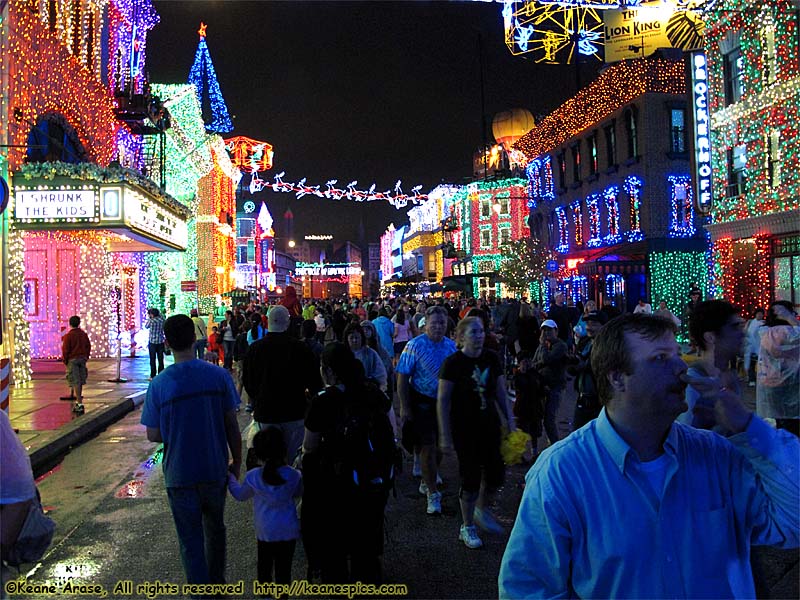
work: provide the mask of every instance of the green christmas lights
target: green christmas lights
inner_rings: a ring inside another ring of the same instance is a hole
[[[651,252],[648,256],[651,287],[650,294],[654,308],[662,300],[666,302],[668,308],[680,318],[684,307],[688,301],[689,291],[694,284],[701,289],[704,299],[708,294],[708,282],[709,276],[705,252]],[[680,338],[683,342],[687,339],[686,334],[686,323],[683,322]]]

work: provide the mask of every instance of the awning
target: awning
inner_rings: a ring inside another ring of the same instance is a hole
[[[188,243],[187,221],[191,210],[161,190],[152,182],[128,169],[104,169],[96,165],[56,163],[27,164],[20,173],[14,174],[12,191],[13,201],[12,219],[15,228],[27,230],[78,230],[107,231],[117,235],[110,236],[109,247],[111,251],[146,251],[185,250]]]

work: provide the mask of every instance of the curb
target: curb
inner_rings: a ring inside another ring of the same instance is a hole
[[[77,446],[121,419],[130,412],[143,403],[146,391],[142,390],[134,393],[98,411],[94,411],[85,419],[76,419],[56,430],[43,435],[41,446],[29,454],[32,469],[35,477],[39,477],[52,467],[57,458],[69,452],[71,448]]]

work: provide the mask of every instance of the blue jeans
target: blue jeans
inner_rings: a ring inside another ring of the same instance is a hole
[[[224,368],[231,369],[232,367],[235,342],[234,340],[223,340],[224,352]]]
[[[204,356],[207,343],[207,338],[199,339],[195,341],[194,348],[195,355],[197,359],[204,360]]]
[[[217,483],[202,483],[188,487],[167,487],[167,493],[176,528],[179,542],[181,559],[188,583],[225,583],[226,549],[226,530],[223,517],[227,487],[224,481]]]

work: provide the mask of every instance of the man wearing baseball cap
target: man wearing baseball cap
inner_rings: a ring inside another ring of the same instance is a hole
[[[559,440],[558,430],[556,424],[556,416],[565,385],[565,371],[567,350],[567,344],[558,337],[558,326],[554,320],[548,319],[541,324],[540,343],[533,357],[533,365],[540,377],[540,381],[544,389],[544,428],[551,445]]]

